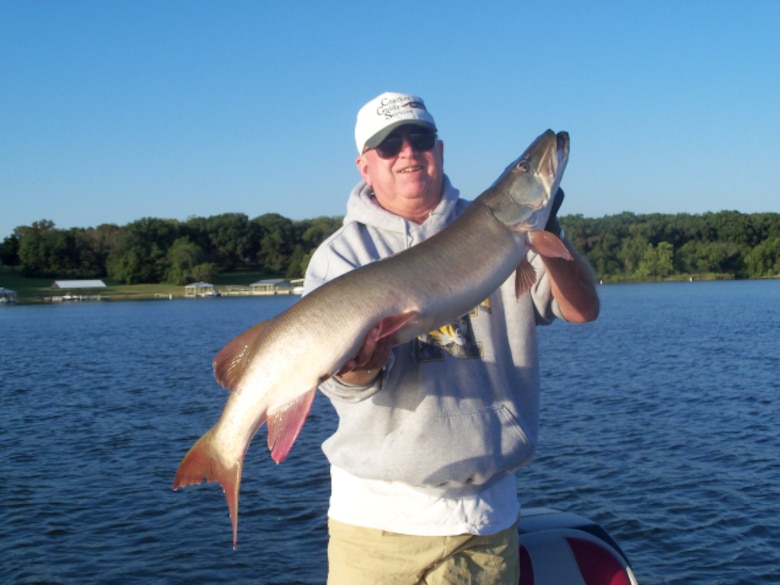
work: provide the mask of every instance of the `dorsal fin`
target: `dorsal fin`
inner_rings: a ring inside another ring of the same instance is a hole
[[[252,348],[256,345],[257,341],[262,335],[265,328],[269,321],[263,321],[240,334],[227,343],[214,359],[213,364],[214,373],[218,383],[229,390],[233,390],[243,375],[253,354]]]

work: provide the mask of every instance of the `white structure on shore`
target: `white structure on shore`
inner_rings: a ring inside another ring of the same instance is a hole
[[[101,280],[57,280],[52,284],[52,288],[67,290],[79,289],[105,288],[106,284]]]
[[[202,282],[196,282],[185,286],[185,298],[207,297],[220,296],[219,292],[215,290],[213,284]]]
[[[290,294],[292,289],[292,287],[289,281],[282,279],[268,279],[255,282],[250,285],[250,289],[253,295],[267,295]]]
[[[185,298],[231,296],[268,296],[279,295],[300,294],[291,282],[285,279],[267,279],[254,282],[250,285],[228,285],[222,290],[216,290],[212,284],[208,283],[200,282],[189,284],[185,286]]]
[[[16,291],[2,287],[0,287],[0,304],[9,304],[17,302],[17,295]]]

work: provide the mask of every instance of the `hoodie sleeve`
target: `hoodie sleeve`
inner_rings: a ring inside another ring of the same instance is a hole
[[[535,309],[537,325],[548,325],[552,323],[555,318],[563,319],[557,302],[552,294],[549,276],[544,264],[540,256],[533,252],[529,252],[529,260],[537,273],[537,280],[530,292]]]
[[[342,227],[321,244],[312,256],[306,271],[304,282],[304,296],[331,280],[356,268],[363,264],[352,246],[346,243],[354,240],[355,236],[350,233],[358,229],[356,225],[350,224]]]
[[[304,281],[304,296],[333,279],[373,260],[366,247],[361,234],[360,224],[352,223],[346,225],[336,232],[315,251],[308,265]],[[348,402],[360,402],[372,396],[382,388],[384,370],[371,384],[364,386],[356,386],[345,383],[333,376],[320,385],[320,390],[332,400]],[[393,354],[384,369],[385,371],[393,365]],[[357,241],[361,244],[356,246]]]

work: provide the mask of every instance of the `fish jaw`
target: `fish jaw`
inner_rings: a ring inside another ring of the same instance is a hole
[[[549,198],[555,195],[558,189],[568,161],[570,143],[570,139],[567,132],[560,132],[556,134],[549,130],[539,137],[544,138],[550,143],[542,148],[538,158],[539,162],[535,169],[538,180],[542,183]],[[533,149],[533,145],[529,149]]]
[[[207,482],[217,481],[224,491],[229,511],[233,532],[233,546],[235,550],[237,542],[238,503],[244,455],[227,462],[217,448],[219,444],[215,439],[217,427],[213,427],[198,440],[189,451],[180,464],[174,479],[173,489],[202,483],[205,477]]]
[[[541,186],[546,197],[542,206],[556,193],[568,162],[570,143],[569,134],[565,131],[557,133],[551,130],[547,130],[536,139],[526,150],[517,162],[528,161],[528,171]],[[528,201],[516,192],[513,198],[519,203],[529,205],[533,202]]]

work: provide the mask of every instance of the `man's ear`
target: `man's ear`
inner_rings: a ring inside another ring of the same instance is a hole
[[[355,160],[357,168],[361,175],[365,183],[369,186],[371,186],[370,177],[368,171],[368,161],[366,155],[360,155]]]

